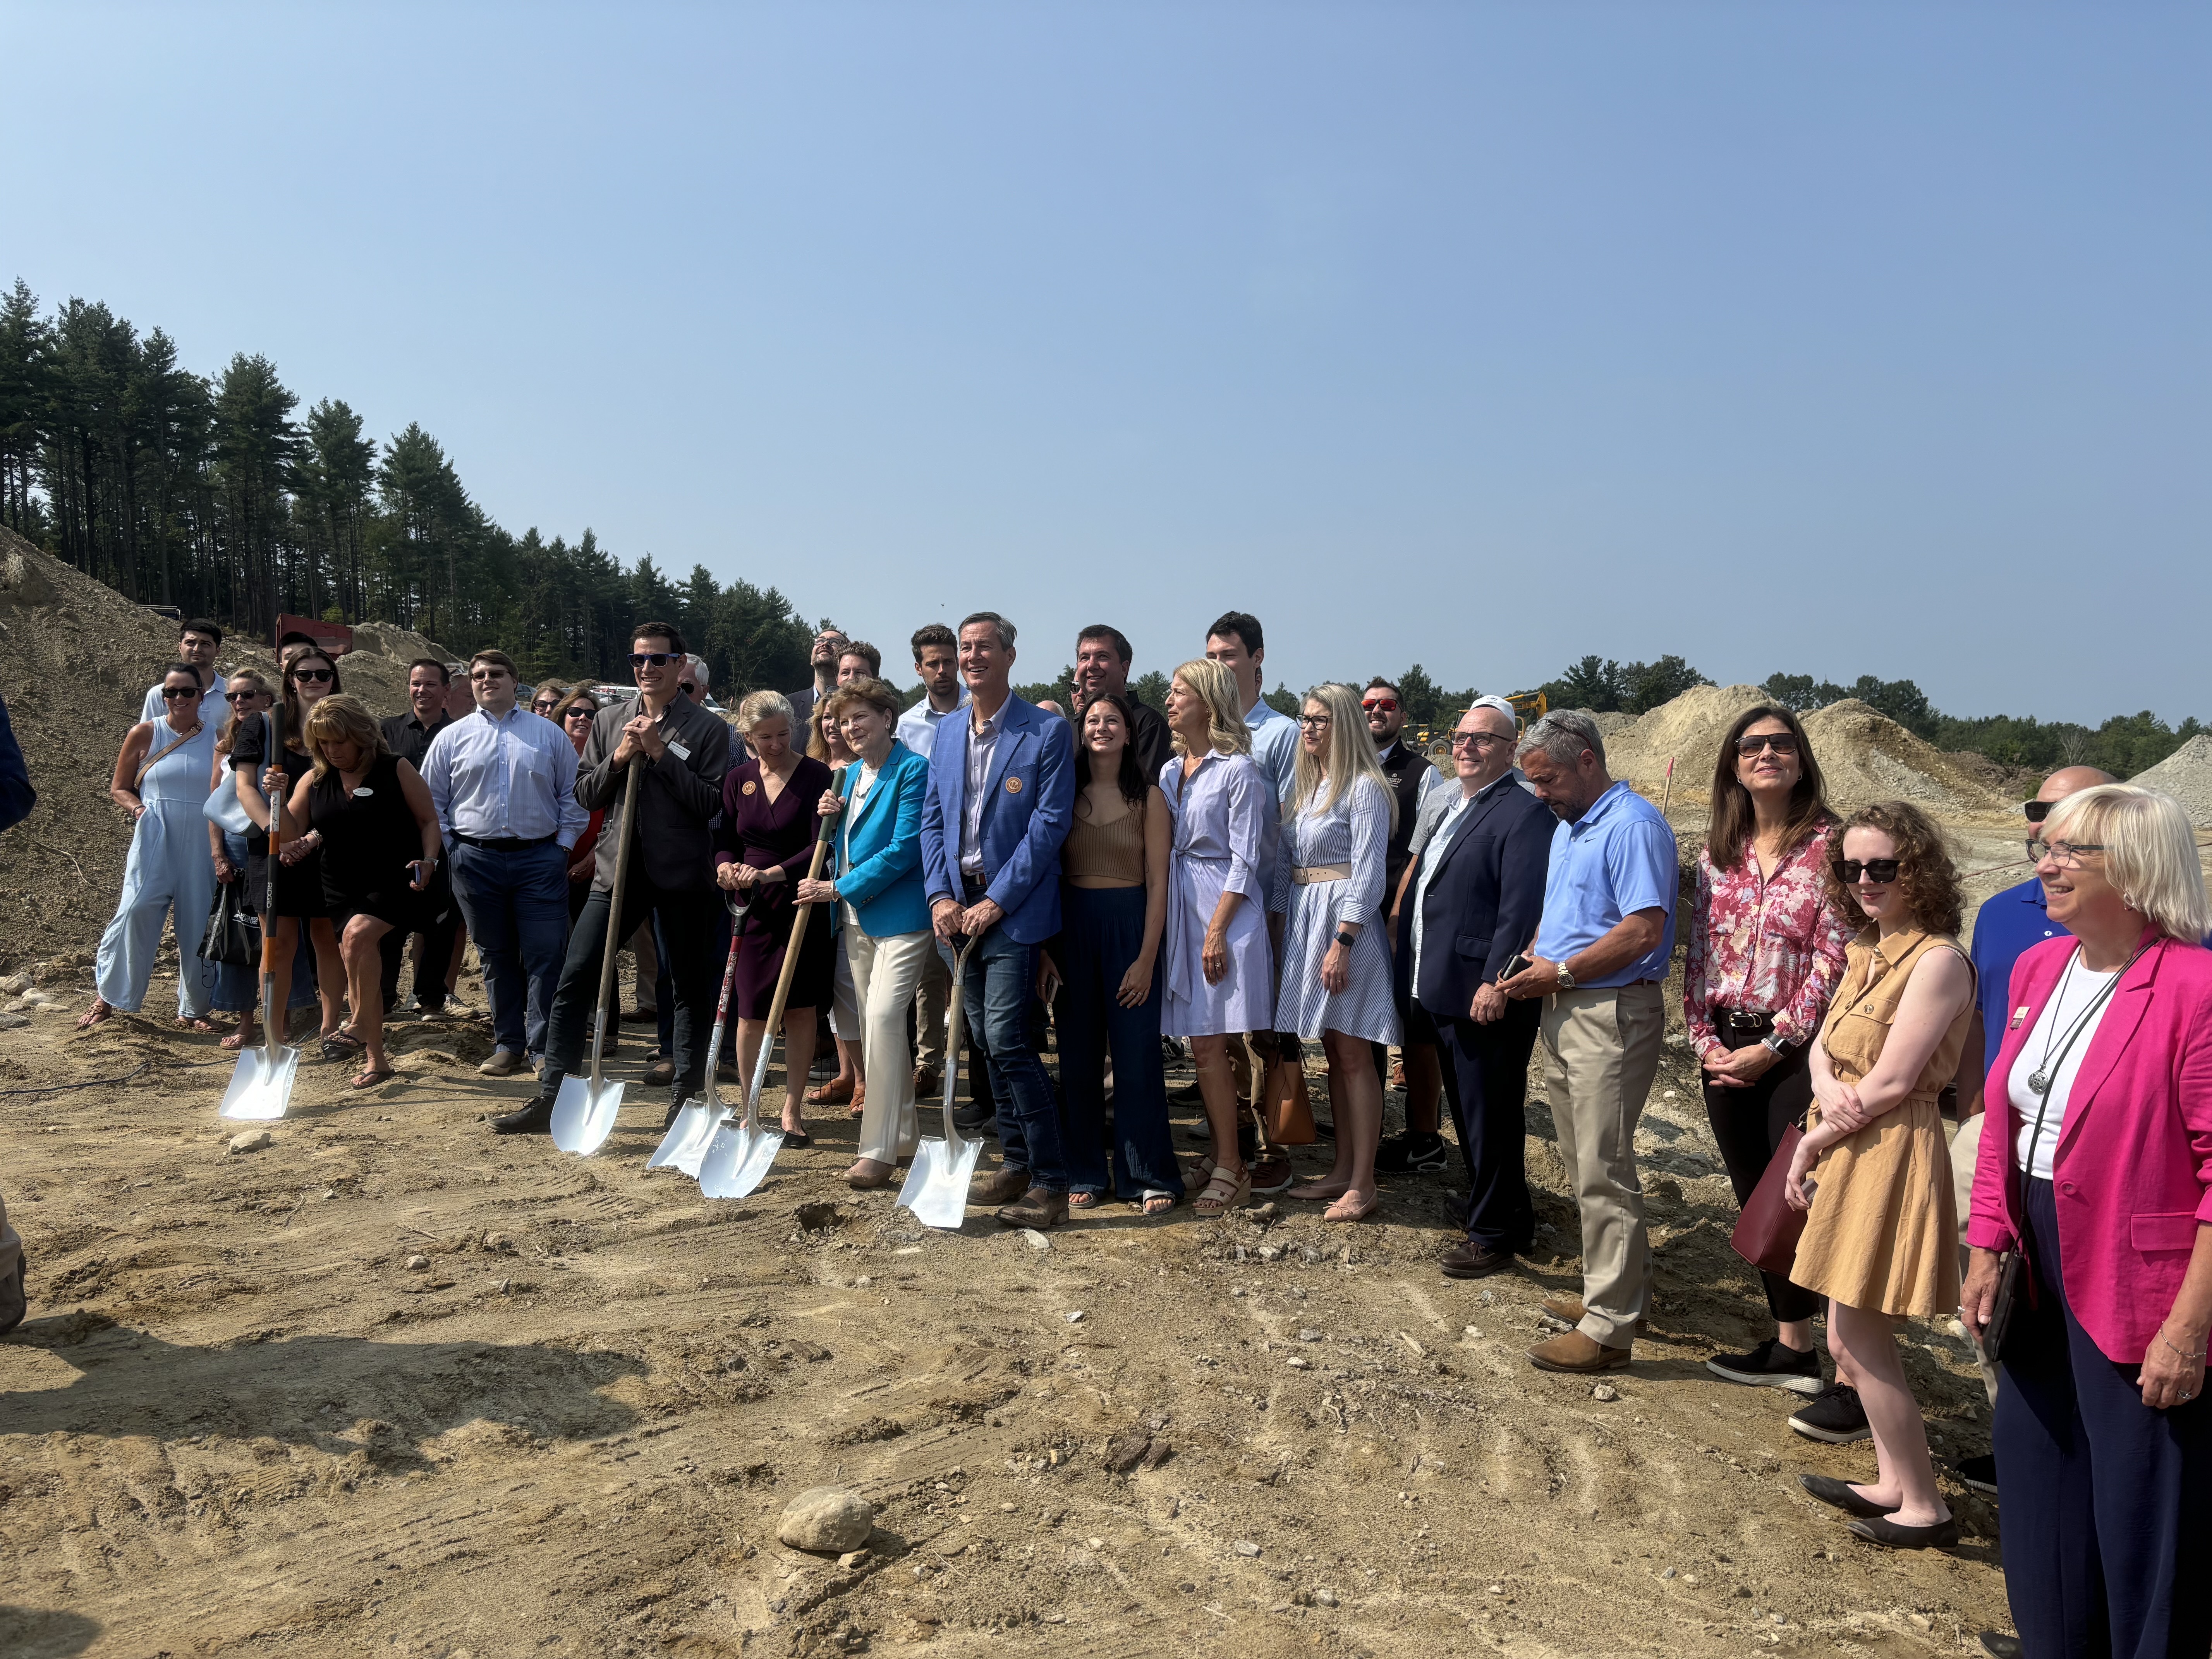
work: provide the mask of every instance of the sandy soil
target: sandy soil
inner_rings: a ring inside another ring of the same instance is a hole
[[[1640,1139],[1658,1254],[1658,1310],[1613,1399],[1526,1364],[1544,1293],[1577,1287],[1575,1231],[1545,1109],[1532,1106],[1530,1159],[1547,1231],[1536,1262],[1472,1286],[1440,1277],[1452,1175],[1395,1180],[1381,1225],[1327,1227],[1299,1205],[1210,1224],[1111,1207],[1035,1245],[977,1213],[954,1236],[836,1182],[854,1138],[841,1115],[743,1204],[709,1204],[681,1176],[644,1170],[660,1112],[641,1103],[594,1159],[489,1135],[482,1118],[526,1091],[475,1075],[487,1038],[468,1025],[401,1027],[402,1079],[365,1098],[344,1091],[343,1067],[309,1064],[268,1149],[230,1156],[215,1106],[232,1066],[208,1040],[137,1017],[78,1034],[69,1018],[89,999],[64,973],[58,1008],[0,1036],[0,1089],[116,1078],[100,1087],[8,1096],[0,1128],[6,1200],[32,1253],[32,1316],[0,1351],[0,1650],[15,1659],[64,1654],[808,1654],[927,1644],[938,1653],[1085,1653],[1705,1655],[1730,1652],[1956,1653],[2005,1614],[1990,1508],[1952,1482],[1946,1490],[1973,1535],[1954,1554],[1895,1555],[1858,1544],[1795,1486],[1800,1471],[1868,1475],[1870,1449],[1820,1446],[1786,1430],[1796,1396],[1717,1382],[1702,1360],[1762,1334],[1755,1283],[1726,1245],[1734,1212],[1680,1048],[1673,1048]],[[1912,1327],[1906,1357],[1943,1455],[1986,1449],[1987,1414],[1961,1342],[1946,1330]],[[880,1506],[866,1554],[840,1564],[776,1542],[782,1505],[817,1482],[852,1484]],[[794,1212],[827,1201],[835,1219],[806,1228]]]

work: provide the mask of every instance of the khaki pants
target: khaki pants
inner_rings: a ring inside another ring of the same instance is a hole
[[[1634,1133],[1656,1075],[1664,1030],[1662,986],[1649,984],[1558,992],[1547,1000],[1540,1029],[1546,1077],[1559,1147],[1579,1208],[1584,1273],[1583,1334],[1605,1346],[1629,1347],[1636,1323],[1649,1310],[1651,1261],[1634,1146]]]
[[[945,1026],[949,1011],[950,971],[940,953],[933,948],[927,951],[915,992],[916,1016],[915,1065],[934,1068],[942,1073],[945,1061]]]
[[[841,935],[851,971],[859,1017],[866,1095],[857,1156],[891,1164],[912,1155],[919,1140],[912,1065],[908,1046],[906,1013],[926,960],[939,960],[932,933],[921,932],[872,939],[860,930],[850,905],[846,907]]]
[[[1956,1213],[1962,1231],[1959,1248],[1960,1277],[1963,1284],[1970,1262],[1971,1251],[1965,1242],[1964,1229],[1971,1214],[1972,1190],[1982,1137],[1988,1114],[1985,1110],[1960,1124],[1950,1142],[1949,1154],[1954,1178]],[[1968,1340],[1973,1348],[1989,1401],[1994,1407],[1998,1393],[1997,1369],[1983,1352],[1980,1345],[1969,1332]]]

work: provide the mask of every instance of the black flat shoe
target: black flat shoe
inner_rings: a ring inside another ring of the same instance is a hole
[[[1960,1537],[1954,1516],[1931,1526],[1918,1527],[1902,1525],[1881,1516],[1853,1520],[1846,1530],[1867,1540],[1895,1549],[1950,1548],[1957,1545]]]
[[[1805,1492],[1817,1499],[1857,1517],[1883,1517],[1891,1512],[1870,1502],[1856,1492],[1849,1483],[1827,1477],[1801,1474],[1800,1485]]]
[[[804,1130],[787,1130],[782,1131],[784,1146],[790,1147],[805,1148],[812,1146],[811,1135]]]
[[[550,1099],[541,1097],[532,1099],[519,1110],[491,1120],[493,1133],[499,1134],[550,1134],[553,1103]]]

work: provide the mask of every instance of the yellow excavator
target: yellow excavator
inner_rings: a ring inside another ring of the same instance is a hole
[[[1522,730],[1548,712],[1548,702],[1545,692],[1535,690],[1506,694],[1505,699],[1514,708],[1518,723]],[[1409,731],[1415,747],[1425,753],[1448,742],[1449,728],[1437,728],[1425,725]]]

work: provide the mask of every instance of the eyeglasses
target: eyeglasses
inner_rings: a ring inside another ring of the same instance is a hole
[[[662,666],[672,660],[677,660],[681,653],[668,652],[635,652],[629,656],[629,661],[634,669],[647,665]]]
[[[2102,853],[2106,850],[2104,844],[2054,842],[2035,837],[2027,842],[2027,850],[2032,859],[2039,864],[2047,860],[2061,869],[2075,869],[2081,867],[2081,855],[2089,853]]]
[[[1506,743],[1512,740],[1499,734],[1482,732],[1454,732],[1450,738],[1451,745],[1455,749],[1462,747],[1482,747],[1491,744]]]
[[[203,695],[197,688],[175,688],[163,687],[161,696],[165,701],[174,701],[198,697]]]
[[[1311,730],[1326,727],[1332,723],[1333,716],[1324,714],[1315,715],[1305,715],[1299,717],[1298,723],[1301,728]]]
[[[507,677],[505,670],[495,667],[473,670],[469,677],[472,682],[492,682]]]
[[[300,668],[295,667],[292,672],[295,682],[318,683],[334,681],[336,670],[326,667],[319,669]]]
[[[1788,733],[1773,733],[1743,737],[1737,739],[1735,747],[1739,758],[1747,759],[1754,757],[1770,747],[1778,757],[1791,757],[1798,753],[1798,743],[1795,736]]]
[[[1877,884],[1886,884],[1895,881],[1901,867],[1901,860],[1893,858],[1864,860],[1841,859],[1832,861],[1832,867],[1840,883],[1847,886],[1859,884],[1863,872],[1867,879]]]
[[[1369,712],[1395,712],[1401,705],[1395,698],[1376,697],[1363,700],[1362,708]]]

